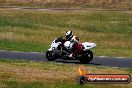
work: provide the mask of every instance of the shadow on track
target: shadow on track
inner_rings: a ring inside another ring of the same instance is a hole
[[[58,59],[55,61],[54,62],[59,63],[72,64],[83,64],[79,62],[81,61],[77,60],[66,60]],[[98,66],[102,64],[94,63],[89,63],[86,65],[98,65]]]

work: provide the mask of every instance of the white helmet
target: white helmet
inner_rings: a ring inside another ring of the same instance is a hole
[[[66,34],[66,39],[69,40],[73,37],[73,35],[72,31],[67,31]]]

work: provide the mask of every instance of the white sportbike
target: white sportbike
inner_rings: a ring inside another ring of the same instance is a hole
[[[49,61],[53,61],[59,58],[59,59],[72,60],[78,60],[82,63],[85,64],[90,62],[93,58],[93,52],[90,50],[96,46],[96,44],[94,43],[87,42],[75,44],[73,48],[75,49],[71,49],[71,42],[69,41],[67,41],[61,37],[57,38],[59,39],[52,40],[54,41],[52,42],[51,46],[46,53],[46,57],[48,60]],[[76,55],[72,58],[69,57],[69,56],[73,51],[75,54]]]

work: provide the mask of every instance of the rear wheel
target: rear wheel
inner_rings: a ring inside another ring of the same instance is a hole
[[[84,53],[80,59],[79,59],[81,63],[86,64],[88,64],[93,58],[93,52],[89,50],[89,51],[84,52]]]
[[[55,52],[51,51],[47,51],[46,53],[46,57],[48,60],[49,61],[53,61],[57,59],[57,54]]]

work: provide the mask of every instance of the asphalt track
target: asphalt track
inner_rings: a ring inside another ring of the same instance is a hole
[[[107,57],[103,56],[105,57],[101,56],[95,56],[93,60],[88,64],[92,65],[105,66],[115,67],[124,68],[132,68],[132,58],[127,58],[119,57],[121,58],[117,57],[116,58],[112,57]],[[13,51],[9,51],[1,50],[0,53],[0,59],[9,59],[24,60],[39,61],[48,62],[48,61],[45,56],[45,53],[31,52],[23,52]],[[81,63],[77,60],[64,60],[58,59],[54,62],[59,63],[75,64],[79,64]]]

